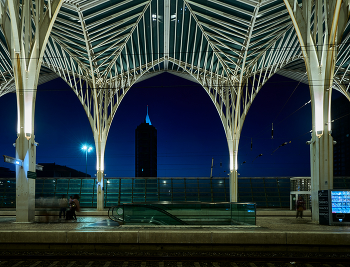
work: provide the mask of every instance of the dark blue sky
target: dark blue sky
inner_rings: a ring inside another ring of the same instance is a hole
[[[134,147],[135,129],[145,118],[147,104],[149,108],[149,114],[152,124],[157,128],[158,138],[158,177],[205,177],[210,175],[211,160],[214,156],[213,176],[226,176],[229,169],[229,161],[228,148],[223,127],[216,110],[204,89],[199,85],[167,73],[165,73],[136,84],[128,92],[117,112],[113,121],[107,142],[105,158],[105,174],[110,177],[132,177],[135,173]],[[310,176],[309,147],[305,144],[310,138],[311,122],[311,104],[307,105],[292,115],[291,114],[310,100],[310,96],[308,86],[300,84],[292,95],[298,82],[276,75],[260,91],[248,113],[243,127],[239,149],[239,172],[241,177],[302,176]],[[37,163],[53,163],[64,165],[85,172],[85,155],[81,148],[84,143],[94,145],[92,132],[86,115],[77,97],[63,80],[57,79],[38,87],[35,126],[36,141],[40,144],[37,148]],[[15,156],[14,144],[16,137],[16,97],[13,93],[0,97],[0,123],[1,127],[0,140],[0,155]],[[96,160],[95,150],[88,157],[88,173],[93,176],[95,172]],[[293,141],[280,148],[272,155],[271,154],[281,143]],[[274,121],[274,139],[271,139],[271,125]],[[12,166],[1,161],[0,166],[14,169]],[[253,150],[249,147],[253,137]],[[264,155],[255,159],[260,154]]]

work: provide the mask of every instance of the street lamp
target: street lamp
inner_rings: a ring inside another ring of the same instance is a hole
[[[89,148],[87,145],[83,145],[82,150],[86,152],[86,178],[87,176],[87,156],[88,152],[92,151],[93,148],[89,146]]]

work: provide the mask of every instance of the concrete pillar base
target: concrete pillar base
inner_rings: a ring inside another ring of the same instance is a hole
[[[314,137],[314,142],[310,145],[311,167],[311,190],[312,212],[312,221],[318,223],[319,219],[318,190],[324,190],[333,189],[333,137],[329,134],[325,133],[320,137]]]
[[[231,171],[229,176],[230,184],[230,202],[238,202],[238,172],[236,170],[232,170],[234,171]]]
[[[16,222],[35,222],[35,179],[28,179],[27,176],[28,171],[31,171],[35,172],[36,161],[34,140],[34,136],[27,138],[24,134],[20,134],[16,141],[16,158],[21,159],[23,162],[22,166],[17,165],[16,168]]]
[[[104,210],[104,172],[102,171],[98,171],[97,174],[97,182],[96,186],[97,194],[97,210],[100,211]]]

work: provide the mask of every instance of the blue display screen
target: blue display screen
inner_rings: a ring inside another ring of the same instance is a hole
[[[332,209],[332,213],[350,213],[350,190],[342,191],[331,191],[331,197]]]

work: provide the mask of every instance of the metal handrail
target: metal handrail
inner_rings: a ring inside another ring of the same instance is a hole
[[[126,206],[141,207],[156,210],[171,218],[175,220],[183,225],[187,225],[187,223],[175,216],[171,214],[163,209],[159,207],[154,206],[151,204],[122,204],[118,206],[114,206],[110,207],[108,211],[108,215],[109,219],[114,220],[112,221],[121,222],[119,221],[126,222],[123,220],[118,220],[114,218],[117,217],[113,215],[113,212],[115,208],[120,208],[122,207],[124,211],[124,207]],[[111,215],[110,213],[111,211]]]

